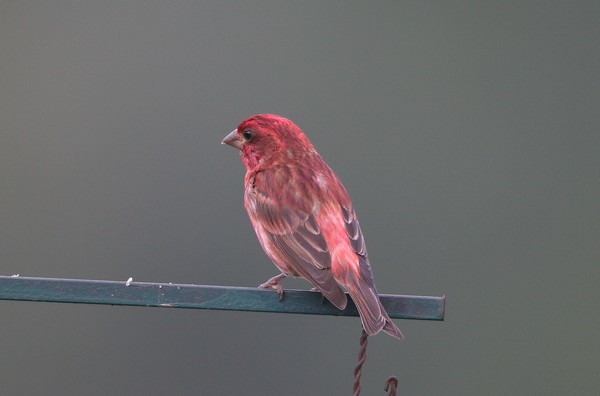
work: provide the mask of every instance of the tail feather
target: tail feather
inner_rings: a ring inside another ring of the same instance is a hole
[[[385,319],[385,324],[382,330],[391,336],[396,338],[400,340],[404,340],[404,336],[400,329],[396,326],[382,306],[381,309],[384,315]]]
[[[349,293],[359,312],[362,325],[368,335],[374,335],[382,331],[398,339],[402,340],[404,336],[397,326],[393,323],[380,301],[376,290],[365,282],[361,282],[358,278],[350,280],[349,285],[345,285]]]

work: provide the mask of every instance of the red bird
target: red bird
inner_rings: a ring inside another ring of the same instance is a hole
[[[342,286],[348,291],[359,311],[363,327],[369,336],[383,331],[399,339],[403,338],[402,333],[391,320],[381,303],[376,290],[364,240],[358,221],[347,192],[339,179],[318,153],[301,129],[291,121],[275,114],[259,114],[246,119],[221,142],[240,149],[242,161],[246,168],[244,204],[261,245],[268,256],[282,273],[270,279],[259,287],[276,289],[282,296],[283,291],[279,281],[288,276],[298,276],[307,279],[337,308],[344,309],[348,303]]]

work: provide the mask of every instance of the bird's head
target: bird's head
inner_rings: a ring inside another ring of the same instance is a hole
[[[310,153],[314,153],[314,148],[308,139],[299,127],[289,119],[275,114],[259,114],[250,117],[240,123],[237,128],[223,139],[222,144],[227,144],[240,150],[243,163],[248,170],[258,170],[264,164],[272,166],[284,161],[291,161],[302,157]]]

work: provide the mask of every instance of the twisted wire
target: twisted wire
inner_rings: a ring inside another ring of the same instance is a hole
[[[362,373],[362,367],[366,359],[366,355],[368,343],[368,335],[364,329],[362,329],[362,333],[360,339],[360,346],[357,364],[354,369],[354,373],[353,396],[359,396],[361,389],[360,381]]]

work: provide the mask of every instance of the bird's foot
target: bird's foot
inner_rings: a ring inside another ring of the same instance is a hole
[[[278,283],[283,279],[288,276],[287,275],[283,273],[281,273],[271,278],[266,282],[260,285],[259,288],[272,289],[274,289],[279,295],[279,300],[282,300],[284,294],[283,287]]]

